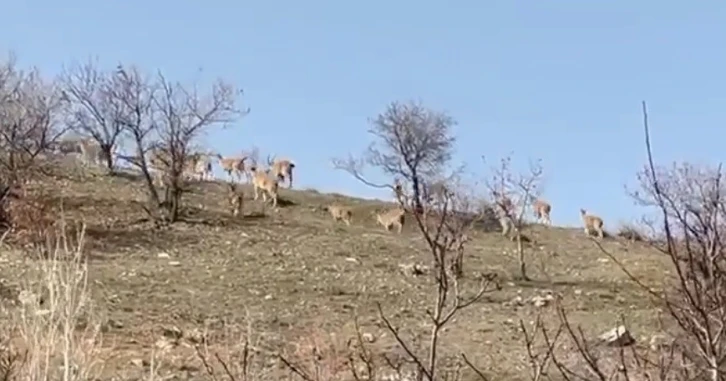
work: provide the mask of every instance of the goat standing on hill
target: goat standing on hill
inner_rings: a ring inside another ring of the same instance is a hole
[[[98,143],[92,138],[81,138],[78,142],[83,162],[87,165],[102,165],[105,159],[105,154]]]
[[[534,214],[538,222],[542,221],[546,224],[551,226],[552,222],[551,221],[551,204],[541,199],[536,199],[533,204]]]
[[[229,191],[228,200],[231,212],[234,217],[236,217],[243,213],[244,200],[242,191],[237,189],[235,183],[229,183]]]
[[[267,161],[269,167],[272,173],[278,180],[284,184],[286,178],[289,183],[288,188],[292,188],[293,180],[293,169],[295,168],[295,164],[291,161],[286,159],[275,159],[268,156]]]
[[[258,199],[260,189],[262,192],[263,202],[267,202],[267,196],[269,195],[273,202],[273,207],[276,207],[278,202],[278,189],[279,187],[277,179],[269,176],[270,169],[262,170],[255,164],[254,164],[249,168],[252,173],[252,177],[254,192],[254,200]]]
[[[188,179],[195,179],[196,176],[199,181],[211,180],[213,176],[213,172],[212,163],[207,154],[201,153],[193,153],[195,154],[188,155],[186,159],[183,172]]]
[[[604,224],[603,220],[598,216],[588,214],[585,209],[580,209],[581,216],[584,226],[585,234],[589,236],[592,232],[592,230],[596,232],[599,238],[604,238],[604,232],[603,228]]]
[[[333,218],[335,222],[342,221],[348,226],[350,226],[352,221],[352,210],[349,208],[339,204],[333,204],[325,207],[330,213]]]
[[[251,183],[251,175],[245,166],[245,162],[248,158],[248,156],[238,157],[224,157],[220,154],[217,154],[218,161],[220,166],[227,175],[230,182],[235,176],[240,183],[242,178],[243,173],[246,179],[247,183]]]
[[[160,186],[164,186],[164,180],[167,175],[168,168],[168,164],[170,161],[170,157],[164,150],[159,147],[151,147],[148,152],[148,160],[147,160],[149,168],[153,171],[153,176],[152,181]]]
[[[398,234],[401,234],[403,226],[405,223],[405,210],[399,207],[394,209],[389,210],[382,213],[376,213],[376,219],[377,223],[383,226],[387,231],[391,230],[393,226],[397,227]]]

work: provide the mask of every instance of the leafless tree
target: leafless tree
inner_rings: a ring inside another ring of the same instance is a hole
[[[389,188],[395,191],[393,184],[376,184],[365,179],[361,171],[363,166],[367,165],[378,168],[386,175],[411,184],[413,207],[420,209],[425,180],[440,176],[445,166],[449,164],[456,138],[451,134],[451,128],[456,125],[456,121],[446,113],[432,110],[425,107],[419,102],[392,102],[384,112],[371,121],[371,127],[368,131],[375,139],[361,160],[351,157],[346,160],[336,159],[332,162],[336,168],[345,170],[351,173],[359,180],[372,187],[379,188]]]
[[[523,229],[526,223],[524,216],[527,209],[531,207],[535,199],[540,196],[543,171],[540,161],[530,162],[529,171],[525,173],[515,174],[511,167],[511,157],[507,157],[500,160],[499,166],[493,168],[493,173],[488,185],[494,201],[499,218],[512,225],[519,264],[520,276],[525,280],[529,279],[527,272],[527,264],[523,242]]]
[[[642,205],[660,211],[661,235],[665,237],[665,242],[654,241],[654,246],[670,258],[677,275],[677,287],[662,296],[670,316],[683,331],[683,342],[688,350],[687,357],[698,371],[702,372],[711,380],[722,380],[726,378],[726,290],[726,186],[723,181],[722,164],[715,167],[699,167],[688,163],[678,164],[669,169],[655,166],[651,148],[646,105],[643,101],[644,125],[648,162],[644,170],[639,173],[641,191],[632,195]]]
[[[0,66],[0,147],[2,151],[0,155],[0,166],[11,184],[27,179],[35,165],[37,156],[47,150],[58,138],[64,132],[64,128],[60,123],[62,111],[67,104],[66,98],[54,82],[43,78],[37,68],[25,71],[18,68],[15,59],[11,57],[8,61]]]
[[[124,158],[140,170],[148,191],[150,208],[155,211],[161,203],[161,198],[152,178],[147,158],[147,154],[151,148],[159,145],[158,138],[156,131],[154,100],[159,90],[157,84],[137,67],[119,65],[109,79],[108,96],[112,99],[112,103],[118,105],[117,123],[121,125],[124,133],[128,134],[134,146],[134,152],[130,157]]]
[[[119,82],[114,80],[113,72],[100,70],[97,62],[89,61],[83,64],[75,64],[65,69],[61,75],[61,85],[72,104],[69,115],[72,128],[81,134],[89,136],[98,144],[105,159],[107,170],[113,174],[114,166],[113,152],[122,135],[124,125],[121,117],[125,106],[118,97],[114,87]]]
[[[476,208],[472,209],[470,200],[474,199],[465,189],[455,182],[457,170],[447,173],[454,147],[455,140],[450,131],[455,122],[450,116],[428,109],[417,103],[400,103],[394,102],[380,115],[372,121],[372,127],[369,131],[375,138],[362,160],[351,157],[346,160],[334,159],[334,167],[346,171],[365,184],[379,188],[389,188],[398,195],[398,200],[402,207],[413,206],[413,218],[431,253],[432,273],[435,283],[435,299],[432,310],[427,311],[431,324],[427,354],[421,355],[392,323],[379,305],[380,318],[416,366],[419,379],[438,380],[439,340],[441,329],[462,309],[477,301],[494,285],[495,277],[490,274],[482,275],[479,289],[467,298],[463,298],[459,281],[463,265],[463,252],[471,228],[477,219]],[[392,179],[390,184],[376,184],[366,179],[362,171],[365,164],[379,169]]]
[[[168,180],[165,199],[168,205],[169,218],[172,223],[178,219],[181,198],[185,188],[182,175],[190,156],[195,148],[194,144],[198,138],[210,128],[215,126],[226,127],[238,117],[250,111],[237,108],[237,98],[241,93],[230,84],[220,80],[216,82],[208,93],[201,93],[197,86],[186,87],[179,82],[171,82],[159,72],[157,82],[160,89],[153,99],[153,103],[155,110],[155,123],[160,143],[160,148],[164,154],[165,166],[168,170]]]

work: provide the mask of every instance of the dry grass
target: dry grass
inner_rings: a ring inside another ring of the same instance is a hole
[[[282,351],[292,358],[309,357],[312,345],[324,348],[332,365],[326,371],[333,377],[339,373],[340,342],[354,334],[352,323],[356,315],[377,354],[393,358],[402,356],[389,334],[378,324],[376,301],[408,338],[422,338],[427,317],[424,312],[431,303],[431,281],[425,276],[405,275],[402,265],[429,265],[425,246],[412,224],[404,226],[402,236],[377,228],[371,212],[386,206],[382,203],[281,188],[279,210],[247,199],[244,219],[229,216],[224,183],[200,183],[188,197],[186,220],[165,230],[153,230],[138,202],[144,201],[143,185],[131,176],[116,177],[64,175],[33,186],[56,190],[70,224],[86,223],[85,250],[59,247],[53,260],[36,259],[6,247],[0,253],[0,301],[3,307],[2,326],[15,328],[10,334],[16,349],[28,349],[30,356],[21,370],[38,375],[65,370],[57,363],[73,364],[77,372],[98,373],[98,378],[128,380],[172,376],[207,379],[207,365],[221,374],[224,369],[214,358],[231,359],[239,373],[241,345],[254,335],[255,373],[266,379],[279,379],[291,375],[272,354]],[[533,225],[524,232],[531,240],[528,256],[532,282],[519,281],[515,244],[495,232],[474,231],[467,249],[465,279],[494,270],[503,280],[502,289],[460,313],[443,334],[441,352],[446,359],[464,352],[495,379],[526,380],[526,353],[517,321],[531,322],[543,310],[528,303],[516,303],[549,290],[563,296],[572,324],[581,324],[588,335],[612,328],[624,313],[638,339],[651,335],[657,315],[646,295],[583,234],[581,230]],[[668,268],[666,259],[649,250],[643,243],[610,238],[602,244],[647,284],[659,287]],[[336,224],[322,208],[336,201],[353,209],[353,225]],[[19,304],[19,289],[55,290],[42,307]],[[198,352],[200,346],[210,360],[206,366]],[[246,197],[253,193],[244,185]],[[106,360],[102,367],[93,361]]]

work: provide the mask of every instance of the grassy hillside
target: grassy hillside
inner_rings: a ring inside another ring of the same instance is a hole
[[[376,302],[380,302],[387,316],[410,337],[423,338],[427,333],[425,312],[434,297],[430,277],[408,275],[403,268],[410,264],[429,265],[429,254],[413,224],[406,225],[401,236],[375,225],[371,213],[384,204],[311,191],[282,189],[283,206],[277,212],[251,199],[251,189],[246,186],[245,218],[233,219],[227,212],[224,183],[198,184],[187,199],[200,223],[180,223],[162,231],[153,229],[136,203],[144,200],[143,184],[131,176],[107,177],[74,172],[35,183],[32,187],[51,190],[62,203],[67,220],[86,223],[89,288],[104,331],[97,356],[108,360],[102,378],[129,380],[148,375],[151,357],[160,375],[176,375],[177,379],[206,379],[204,368],[192,345],[206,330],[210,350],[226,355],[237,351],[238,338],[251,327],[258,351],[285,349],[292,354],[294,345],[313,339],[344,342],[353,332],[353,322],[356,315],[363,331],[371,336],[376,353],[394,356],[403,355],[378,320]],[[552,308],[511,302],[519,296],[524,300],[550,291],[563,295],[572,322],[580,324],[589,335],[612,328],[624,313],[636,338],[648,337],[657,317],[646,297],[579,229],[533,226],[526,233],[536,241],[528,252],[533,282],[520,282],[513,276],[518,270],[513,244],[497,233],[475,232],[467,249],[466,276],[492,271],[500,275],[502,288],[460,313],[443,333],[441,353],[449,358],[463,352],[496,379],[526,379],[526,356],[517,321],[531,322],[539,312],[552,317]],[[7,327],[17,315],[19,293],[41,268],[40,260],[7,246],[0,254],[0,290]],[[666,261],[640,244],[608,239],[603,244],[636,275],[654,284],[662,281]],[[322,208],[335,200],[354,207],[354,225],[336,224]],[[275,361],[257,365],[275,374],[288,375]],[[184,338],[176,342],[168,338],[180,332]]]

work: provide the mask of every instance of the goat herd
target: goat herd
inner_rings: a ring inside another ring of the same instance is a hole
[[[196,152],[187,156],[182,173],[184,179],[205,181],[213,179],[212,168],[215,159],[220,167],[227,175],[229,195],[228,202],[232,215],[237,216],[242,213],[244,202],[243,192],[234,185],[241,182],[243,177],[253,186],[254,200],[258,199],[261,192],[264,203],[271,199],[273,207],[278,207],[278,188],[280,183],[288,182],[288,188],[292,188],[295,163],[287,159],[267,158],[267,168],[261,169],[256,160],[249,155],[226,157],[220,154]],[[103,165],[107,158],[98,142],[92,138],[73,138],[62,140],[54,147],[54,152],[62,154],[79,154],[86,165]],[[158,148],[151,148],[147,154],[147,164],[153,175],[154,183],[162,184],[168,171],[166,167],[170,161],[166,152]],[[496,212],[504,234],[508,234],[513,224],[512,218],[515,207],[511,199],[504,195],[500,195],[495,192]],[[389,231],[394,227],[401,233],[405,220],[405,210],[400,206],[376,214],[376,222]],[[599,216],[588,214],[585,209],[579,209],[586,236],[595,233],[601,239],[604,235],[604,222]],[[334,221],[341,221],[350,226],[353,214],[351,208],[337,202],[324,208],[332,215]],[[551,204],[541,199],[537,199],[531,204],[536,220],[551,226]],[[405,194],[399,183],[393,187],[398,200]],[[119,154],[113,154],[118,158],[134,161],[133,157],[129,158]]]

